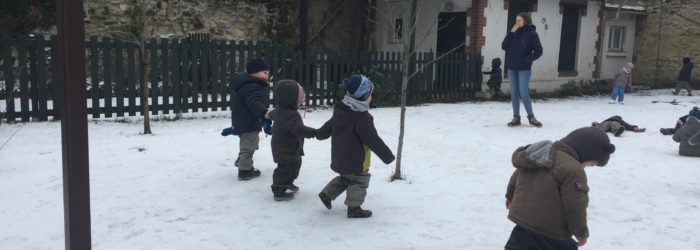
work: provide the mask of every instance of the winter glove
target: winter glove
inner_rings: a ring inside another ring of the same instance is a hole
[[[264,133],[268,135],[272,135],[272,120],[266,119],[261,119],[261,121]]]
[[[233,133],[233,127],[228,127],[230,128],[226,128],[222,130],[221,135],[224,136],[232,135]]]

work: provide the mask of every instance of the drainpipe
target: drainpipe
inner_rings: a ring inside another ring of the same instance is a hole
[[[604,35],[606,32],[606,20],[607,22],[605,15],[606,11],[605,2],[607,0],[600,0],[601,8],[602,15],[599,16],[600,30],[598,36],[598,41],[597,62],[596,66],[597,78],[600,79],[604,76],[602,76],[603,51]]]

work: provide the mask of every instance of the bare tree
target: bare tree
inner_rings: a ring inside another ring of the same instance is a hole
[[[417,20],[420,15],[420,11],[417,7],[417,0],[408,0],[410,8],[403,8],[402,12],[403,16],[411,18],[408,24],[398,28],[402,30],[408,30],[409,35],[403,35],[398,48],[401,53],[401,102],[400,125],[396,163],[394,172],[391,177],[391,181],[404,179],[401,172],[403,149],[405,129],[406,106],[408,85],[411,80],[426,67],[430,66],[444,57],[454,52],[464,45],[464,42],[432,60],[423,64],[420,68],[416,69],[416,61],[415,56],[424,43],[430,36],[448,25],[453,20],[448,20],[447,24],[441,27],[437,27],[437,21],[433,22],[426,33],[421,38],[417,45],[416,38]],[[376,6],[372,6],[375,12],[382,17],[383,21],[371,20],[369,21],[379,24],[385,23],[389,27],[394,27],[393,21],[390,15],[377,8]],[[389,6],[389,11],[393,12],[390,2],[385,0],[386,5]]]

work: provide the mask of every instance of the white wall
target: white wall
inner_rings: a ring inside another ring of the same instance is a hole
[[[614,19],[617,11],[606,11],[605,15],[606,19],[604,38],[602,46],[603,46],[603,53],[602,70],[601,79],[607,79],[612,78],[616,72],[628,62],[632,62],[633,58],[636,24],[636,15],[620,13],[618,19]],[[625,41],[622,52],[608,52],[608,44],[610,32],[610,26],[627,26],[626,30]]]
[[[576,68],[579,76],[573,77],[558,77],[558,65],[562,16],[559,12],[559,0],[540,0],[537,11],[532,13],[533,23],[536,27],[543,47],[543,55],[532,66],[531,88],[541,91],[552,91],[558,89],[560,85],[574,79],[592,79],[592,73],[595,69],[594,62],[594,56],[596,55],[595,44],[598,38],[596,30],[599,20],[597,15],[601,4],[597,2],[588,2],[587,16],[581,16],[579,34],[577,60]],[[484,34],[487,42],[481,52],[484,57],[484,67],[490,66],[490,61],[496,57],[505,58],[505,53],[501,48],[501,43],[507,32],[507,11],[503,7],[503,0],[490,0],[488,5],[485,9],[486,23]],[[507,81],[504,81],[504,88],[508,88]]]
[[[423,51],[436,50],[437,40],[437,23],[440,12],[465,12],[471,5],[471,0],[419,0],[417,6],[416,51]],[[401,17],[404,13],[403,21],[406,26],[403,33],[405,37],[410,34],[408,28],[410,22],[410,18],[407,14],[410,7],[406,0],[377,0],[377,6],[378,12],[376,17],[377,21],[373,42],[375,51],[397,51],[401,50],[401,44],[395,44],[389,43],[389,36],[393,29],[393,19]],[[443,8],[447,2],[453,3],[453,9],[448,11]],[[391,19],[392,25],[387,25],[387,15]],[[418,45],[425,36],[422,46],[418,47]],[[380,14],[385,12],[386,16]],[[467,31],[467,37],[470,32]],[[466,26],[470,26],[469,22]]]
[[[557,89],[563,84],[571,80],[592,79],[592,74],[595,69],[594,58],[597,53],[595,46],[598,36],[596,29],[599,22],[598,12],[601,7],[599,2],[592,1],[588,3],[587,16],[581,16],[579,34],[576,70],[579,74],[575,77],[559,77],[558,66],[562,21],[559,6],[560,0],[539,0],[537,12],[532,13],[533,23],[537,28],[544,51],[542,57],[534,62],[532,70],[531,88],[541,91],[553,91]],[[486,17],[486,24],[484,28],[485,44],[482,49],[482,55],[484,59],[484,69],[490,66],[491,59],[498,57],[504,60],[505,53],[501,48],[501,43],[507,32],[508,11],[503,8],[503,0],[489,0],[484,12]],[[438,16],[447,0],[419,0],[418,5],[419,11],[417,33],[417,43],[429,31],[429,27],[437,21]],[[401,45],[388,43],[388,36],[393,26],[386,25],[386,18],[377,13],[378,23],[373,37],[374,50],[385,51],[398,51]],[[405,0],[378,0],[378,9],[393,18],[398,17],[409,7]],[[437,39],[437,33],[431,33],[423,46],[417,49],[421,51],[435,50]],[[450,12],[465,11],[471,6],[471,0],[451,0],[455,8]],[[404,23],[408,24],[409,17],[404,17]],[[507,80],[503,85],[506,90],[508,85]],[[409,34],[405,30],[403,34]],[[469,28],[472,23],[468,22]]]

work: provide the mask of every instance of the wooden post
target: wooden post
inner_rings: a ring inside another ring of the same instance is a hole
[[[59,60],[62,102],[60,106],[61,124],[63,178],[65,249],[91,249],[90,201],[89,182],[89,165],[86,98],[85,83],[86,76],[85,61],[85,37],[82,0],[62,0],[57,2],[57,16]]]

